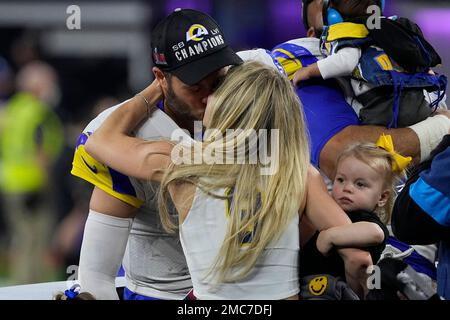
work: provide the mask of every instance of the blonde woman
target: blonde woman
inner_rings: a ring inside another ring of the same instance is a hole
[[[330,197],[318,172],[310,167],[308,144],[300,103],[289,81],[274,70],[255,62],[247,62],[230,70],[218,90],[209,98],[203,122],[209,130],[205,134],[203,143],[195,142],[193,147],[180,148],[185,152],[195,150],[204,153],[213,149],[217,159],[229,157],[245,150],[242,161],[208,162],[189,164],[172,162],[171,156],[180,145],[167,141],[148,142],[132,137],[131,132],[150,114],[161,97],[161,83],[155,82],[112,114],[87,142],[87,151],[105,164],[129,176],[161,182],[159,202],[161,221],[169,232],[179,227],[179,235],[191,275],[195,296],[200,299],[296,299],[299,291],[298,268],[299,240],[299,220],[305,215],[318,230],[351,223],[349,218]],[[260,158],[252,162],[252,148],[256,145],[248,142],[252,132],[264,132],[270,135],[264,142],[259,134],[256,138],[258,147],[278,136],[277,144],[268,146],[272,159],[277,153],[276,170],[267,175],[262,174],[267,158]],[[342,250],[342,255],[346,263],[349,279],[356,289],[360,289],[355,281],[364,263],[370,263],[370,259],[356,251]],[[167,201],[170,197],[179,213],[177,222],[168,214]],[[236,129],[232,140],[223,139],[229,129]]]

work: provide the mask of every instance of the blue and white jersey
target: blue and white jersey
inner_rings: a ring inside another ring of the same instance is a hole
[[[158,185],[128,177],[104,165],[85,152],[84,146],[91,133],[97,129],[110,113],[121,105],[117,105],[104,111],[88,125],[78,140],[73,161],[72,174],[91,183],[112,196],[138,208],[137,214],[133,221],[123,262],[126,279],[126,287],[137,294],[164,299],[182,299],[192,287],[189,273],[178,235],[167,234],[162,227],[159,216],[157,202],[157,191]],[[157,109],[152,115],[136,132],[137,137],[148,140],[170,139],[173,132],[180,129],[172,119],[163,112]]]
[[[328,80],[317,79],[313,79],[304,83],[297,89],[297,93],[302,103],[310,138],[311,148],[311,161],[318,168],[319,164],[320,153],[328,141],[339,132],[348,126],[353,125],[359,125],[359,120],[357,115],[350,104],[347,102],[347,98],[351,101],[352,93],[348,83],[344,87],[336,80],[332,79]],[[320,40],[315,38],[302,38],[283,43],[277,46],[271,51],[273,56],[283,67],[289,79],[293,78],[295,72],[314,63],[323,58],[320,48]],[[345,93],[342,89],[346,89]]]
[[[430,169],[421,172],[419,179],[410,187],[410,196],[422,209],[425,212],[439,224],[446,227],[450,227],[450,146],[446,150],[439,154],[434,158]]]

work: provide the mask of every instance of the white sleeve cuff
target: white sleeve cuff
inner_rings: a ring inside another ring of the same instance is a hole
[[[427,159],[432,151],[437,147],[442,140],[445,135],[449,133],[450,127],[450,119],[444,115],[435,115],[437,116],[430,117],[408,128],[412,129],[416,133],[418,137],[420,142],[421,156],[421,162]]]
[[[115,278],[120,267],[127,243],[133,219],[129,218],[120,218],[96,212],[91,210],[85,225],[78,272],[79,281],[82,289],[94,295],[96,299],[113,300],[118,299],[115,284]]]

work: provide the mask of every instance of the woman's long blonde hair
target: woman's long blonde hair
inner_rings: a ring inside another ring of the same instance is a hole
[[[192,164],[172,165],[165,173],[160,190],[159,201],[161,220],[165,228],[173,231],[175,224],[168,214],[169,184],[189,182],[194,184],[203,191],[214,197],[224,199],[224,196],[217,195],[217,190],[225,188],[233,189],[233,201],[230,211],[225,239],[209,275],[219,283],[242,279],[249,273],[266,246],[281,235],[298,212],[305,205],[307,170],[309,163],[309,149],[301,104],[290,82],[275,70],[256,62],[248,62],[230,69],[223,83],[214,95],[209,128],[216,128],[215,134],[206,135],[203,145],[203,151],[208,145],[223,144],[226,151],[231,147],[235,156],[243,146],[247,152],[250,149],[246,142],[248,138],[248,130],[267,130],[269,136],[266,140],[271,141],[271,129],[279,129],[278,154],[278,170],[270,175],[261,176],[261,170],[264,166],[259,159],[256,163],[234,164]],[[242,129],[241,133],[236,134],[233,143],[217,137],[226,135],[227,129],[238,129]],[[249,230],[252,230],[252,241],[242,249],[243,241]],[[258,143],[262,142],[258,136]],[[269,151],[274,155],[274,150]]]

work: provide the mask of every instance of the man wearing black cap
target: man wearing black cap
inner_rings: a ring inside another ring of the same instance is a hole
[[[152,56],[155,67],[153,71],[163,90],[165,99],[164,111],[181,127],[193,132],[193,121],[202,119],[206,104],[206,99],[225,74],[224,67],[242,63],[242,61],[227,44],[217,23],[207,15],[197,11],[188,9],[182,10],[177,10],[156,26],[152,33]]]
[[[85,227],[80,259],[79,278],[83,290],[90,292],[98,299],[117,299],[114,281],[122,260],[126,275],[125,299],[151,300],[156,299],[182,299],[192,287],[190,278],[178,235],[169,235],[162,229],[157,207],[156,186],[151,186],[148,182],[130,178],[103,165],[86,153],[84,145],[91,132],[95,131],[108,115],[120,105],[106,110],[90,123],[78,140],[71,173],[95,185],[90,204],[90,211]],[[164,101],[135,134],[139,137],[147,139],[170,138],[173,131],[180,128],[186,129],[192,134],[195,120],[201,120],[205,111],[207,98],[211,94],[226,72],[227,66],[243,62],[227,45],[224,36],[216,22],[206,14],[193,10],[182,10],[178,9],[158,24],[152,31],[152,56],[154,64],[153,72],[163,91]]]

